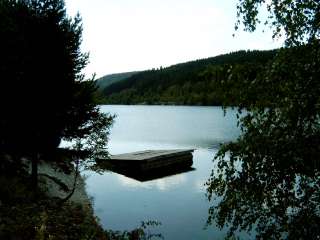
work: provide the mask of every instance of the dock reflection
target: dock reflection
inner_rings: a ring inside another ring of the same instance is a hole
[[[113,167],[110,167],[108,170],[125,176],[134,179],[138,181],[143,182],[159,179],[166,177],[180,174],[190,172],[196,170],[195,168],[188,166],[190,167],[176,167],[168,168],[154,169],[146,171],[141,171],[125,169],[121,169]]]

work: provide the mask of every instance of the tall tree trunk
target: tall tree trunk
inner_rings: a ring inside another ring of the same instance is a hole
[[[74,181],[73,186],[71,191],[65,198],[61,200],[61,204],[64,203],[70,199],[74,193],[76,188],[77,180],[77,179],[79,175],[79,160],[76,160],[75,163],[76,163],[75,170]]]
[[[31,173],[31,182],[33,190],[35,194],[36,195],[37,195],[38,187],[38,165],[39,159],[39,155],[38,153],[34,155],[32,159],[32,164],[31,168],[32,166]]]

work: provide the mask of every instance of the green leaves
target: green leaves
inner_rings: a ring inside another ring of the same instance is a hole
[[[256,26],[261,22],[258,15],[261,8],[266,8],[269,14],[265,22],[273,31],[273,38],[282,37],[283,34],[285,38],[287,46],[295,46],[312,41],[319,38],[320,34],[320,18],[319,14],[320,10],[320,3],[316,0],[306,0],[300,1],[296,0],[292,1],[284,0],[273,0],[269,1],[261,0],[239,0],[237,7],[237,14],[238,20],[235,28],[238,29],[242,22],[244,26],[244,30],[252,32],[256,30]]]
[[[267,64],[262,65],[245,63],[228,66],[228,78],[220,82],[220,87],[224,93],[224,104],[227,106],[235,102],[239,103],[239,123],[243,134],[235,142],[227,144],[221,147],[214,160],[218,169],[214,169],[212,175],[207,183],[207,190],[208,200],[214,202],[209,211],[208,224],[214,223],[221,227],[230,224],[229,233],[230,237],[238,230],[249,231],[253,228],[257,238],[274,239],[315,239],[319,236],[320,176],[319,162],[320,158],[320,97],[320,47],[319,40],[313,40],[307,17],[312,18],[317,10],[319,2],[310,1],[271,1],[270,10],[272,14],[277,14],[274,19],[276,28],[286,26],[288,46],[300,45],[296,47],[280,49],[274,59]],[[240,1],[242,14],[252,14],[246,18],[249,29],[254,30],[250,24],[255,25],[256,7],[262,2],[258,1]],[[311,14],[307,11],[300,16],[302,9],[312,8]],[[303,31],[302,37],[295,35]],[[310,43],[304,45],[305,40]],[[241,114],[242,109],[247,110]]]

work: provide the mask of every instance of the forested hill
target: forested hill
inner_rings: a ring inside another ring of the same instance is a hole
[[[97,86],[101,89],[103,89],[112,84],[123,80],[128,78],[137,73],[139,72],[137,71],[133,72],[130,72],[118,73],[106,75],[96,80]]]
[[[216,79],[226,78],[228,69],[232,65],[245,65],[256,69],[256,66],[263,66],[276,55],[276,50],[262,51],[253,50],[255,51],[240,51],[205,59],[198,60],[179,64],[164,68],[149,70],[134,74],[126,79],[112,84],[106,87],[101,91],[104,98],[103,103],[110,104],[163,104],[186,105],[221,105],[221,93],[216,84]],[[209,70],[217,72],[209,77],[204,73]]]

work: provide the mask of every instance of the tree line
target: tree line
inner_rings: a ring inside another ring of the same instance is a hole
[[[278,50],[262,51],[252,51],[240,51],[211,58],[198,60],[190,62],[174,65],[169,67],[150,70],[135,74],[128,78],[110,85],[103,89],[100,93],[105,99],[101,103],[114,104],[164,104],[187,105],[221,105],[224,92],[221,92],[217,85],[220,79],[228,79],[228,70],[231,65],[246,66],[253,71],[260,71],[256,66],[262,66],[273,59]],[[208,72],[216,73],[208,77]]]

